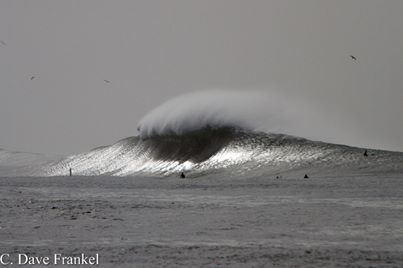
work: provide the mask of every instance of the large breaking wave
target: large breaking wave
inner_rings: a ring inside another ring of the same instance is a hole
[[[136,175],[167,176],[184,172],[190,177],[212,174],[220,174],[225,176],[282,174],[286,172],[331,172],[335,170],[349,172],[365,172],[403,171],[403,153],[359,148],[308,140],[287,134],[277,133],[289,122],[288,117],[292,115],[284,111],[281,100],[268,98],[260,93],[230,93],[222,91],[211,91],[200,93],[194,93],[177,98],[161,105],[144,117],[138,125],[139,135],[127,138],[110,145],[97,148],[88,152],[69,156],[52,162],[43,161],[30,162],[24,158],[6,170],[17,171],[9,174],[26,174],[36,176],[67,176],[71,167],[74,175],[112,175],[121,176]],[[263,121],[271,125],[269,133],[258,129]],[[0,174],[2,165],[0,151]],[[273,111],[268,116],[267,111]],[[279,114],[283,117],[273,116]]]

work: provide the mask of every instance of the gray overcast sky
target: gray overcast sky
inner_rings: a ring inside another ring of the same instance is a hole
[[[274,88],[294,98],[307,100],[321,107],[319,112],[328,116],[330,125],[337,121],[345,135],[334,134],[322,139],[333,142],[403,151],[403,1],[399,0],[241,0],[185,0],[181,1],[167,0],[121,1],[83,0],[0,0],[0,110],[0,147],[12,150],[58,153],[80,152],[136,134],[136,124],[143,115],[163,101],[181,93],[207,88],[232,88],[241,90]],[[350,53],[358,58],[358,62],[349,59]]]

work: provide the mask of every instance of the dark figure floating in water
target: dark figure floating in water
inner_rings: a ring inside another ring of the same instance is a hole
[[[69,176],[72,176],[72,168],[70,168],[69,171]]]
[[[306,173],[304,176],[305,179],[308,179],[309,177]]]
[[[365,152],[363,154],[366,158],[368,155],[368,153],[366,149]]]
[[[183,171],[180,176],[182,178],[186,178],[185,174],[184,173]]]

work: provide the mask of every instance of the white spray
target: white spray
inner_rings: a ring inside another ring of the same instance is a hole
[[[248,130],[255,130],[269,126],[272,131],[281,129],[291,117],[283,105],[284,102],[280,96],[269,95],[265,93],[257,91],[248,91],[207,90],[199,92],[195,92],[179,96],[168,101],[153,110],[141,119],[138,128],[141,137],[145,138],[157,135],[177,134],[178,135],[191,131],[201,129],[208,126],[213,127],[220,127],[229,126],[236,127]]]

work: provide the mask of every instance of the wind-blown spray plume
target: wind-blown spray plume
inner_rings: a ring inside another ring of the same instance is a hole
[[[254,130],[268,124],[274,127],[279,123],[280,118],[276,116],[282,108],[278,99],[271,98],[267,95],[263,93],[255,91],[251,92],[244,92],[217,90],[208,90],[210,91],[195,92],[177,97],[164,103],[143,117],[138,125],[138,129],[142,138],[146,138],[154,136],[175,135],[179,135],[208,127],[212,128],[231,127],[246,130]],[[284,112],[282,118],[284,121]]]

